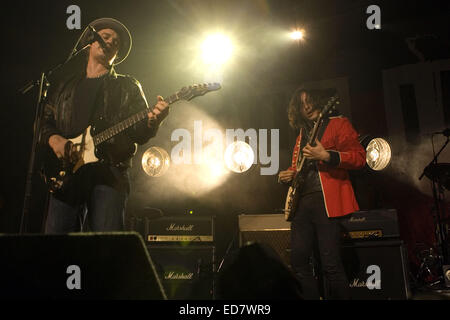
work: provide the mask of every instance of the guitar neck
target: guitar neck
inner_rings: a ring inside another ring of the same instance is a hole
[[[308,142],[311,146],[313,146],[315,145],[315,141],[318,135],[319,127],[321,126],[322,120],[322,114],[320,114],[313,128],[312,134],[310,136]]]
[[[145,109],[133,115],[128,118],[105,130],[97,134],[93,137],[94,145],[98,145],[107,140],[113,137],[139,122],[147,118],[148,113],[152,110],[148,109]],[[180,100],[178,93],[178,91],[170,96],[166,99],[164,99],[169,105]]]
[[[322,124],[324,119],[324,115],[328,113],[334,108],[336,104],[339,104],[339,101],[337,101],[338,96],[336,95],[335,95],[329,99],[327,103],[322,109],[315,123],[310,136],[307,142],[310,146],[315,146],[315,140],[317,139],[319,128],[320,128]],[[300,157],[301,152],[300,148],[301,144],[301,138],[298,144],[299,149],[297,161],[296,163],[297,167],[297,172],[296,177],[298,174],[302,169],[303,165],[305,161],[305,157],[303,156]]]
[[[315,124],[313,128],[312,133],[308,140],[308,145],[309,143],[312,147],[313,146],[315,145],[315,141],[317,137],[318,133],[318,130],[322,122],[322,114],[320,114],[318,119]],[[301,171],[305,161],[305,157],[303,156],[297,158],[297,172],[299,172]],[[301,145],[301,141],[299,141],[299,156],[301,153],[300,147]]]

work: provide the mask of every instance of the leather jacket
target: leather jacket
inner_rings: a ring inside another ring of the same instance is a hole
[[[105,129],[114,125],[124,119],[145,109],[149,108],[140,83],[132,77],[127,75],[118,75],[112,67],[110,72],[104,77],[95,101],[94,111],[90,125],[94,128],[101,128]],[[57,134],[67,138],[75,138],[67,135],[74,110],[74,96],[78,84],[86,75],[85,70],[67,77],[51,88],[49,98],[44,109],[40,140],[42,144],[47,144],[50,136]],[[113,165],[117,163],[128,163],[127,168],[132,161],[129,161],[136,151],[136,144],[145,144],[151,137],[155,136],[161,121],[154,121],[151,128],[147,126],[147,121],[143,120],[134,125],[115,137],[104,143],[108,145],[108,150],[114,150],[115,155],[113,156],[107,152],[98,156],[100,160],[104,160]]]

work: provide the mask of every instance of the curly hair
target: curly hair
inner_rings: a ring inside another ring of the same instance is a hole
[[[303,102],[301,101],[301,97],[302,93],[307,93],[307,101],[312,104],[314,109],[320,109],[324,106],[327,101],[334,93],[334,89],[321,90],[319,89],[306,89],[301,86],[295,90],[290,100],[288,108],[288,118],[290,126],[294,129],[298,130],[306,125],[306,119],[304,119],[301,113],[301,110],[303,106]]]

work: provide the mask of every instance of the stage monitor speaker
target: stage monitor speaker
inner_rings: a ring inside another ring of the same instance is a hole
[[[174,300],[210,300],[214,298],[215,246],[195,245],[182,246],[166,245],[148,245],[148,250],[153,259],[158,274],[162,280],[162,283],[168,298]]]
[[[13,299],[138,299],[166,299],[166,295],[151,258],[146,250],[142,237],[134,232],[110,232],[106,233],[76,233],[61,235],[38,235],[34,234],[16,235],[0,234],[0,298]]]
[[[362,241],[347,245],[342,245],[342,258],[349,282],[352,299],[357,300],[402,300],[411,298],[408,279],[408,263],[405,246],[401,240],[378,240],[376,241]]]
[[[302,299],[300,282],[289,269],[280,259],[279,256],[271,246],[261,243],[253,243],[251,244],[242,246],[238,250],[233,252],[225,259],[217,278],[217,299],[222,300],[295,300]]]
[[[286,266],[290,267],[290,223],[285,220],[284,214],[263,214],[261,215],[239,215],[239,243],[240,247],[250,243],[259,243],[268,245],[272,247]]]

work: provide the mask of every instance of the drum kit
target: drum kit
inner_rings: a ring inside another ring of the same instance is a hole
[[[438,163],[438,158],[449,142],[450,130],[447,129],[442,132],[446,137],[446,141],[440,150],[434,156],[432,160],[424,169],[422,174],[419,178],[419,180],[426,176],[432,183],[433,195],[434,201],[433,214],[435,226],[435,233],[437,242],[438,252],[432,255],[435,259],[433,260],[438,263],[443,270],[450,265],[449,248],[449,231],[450,219],[446,214],[446,203],[444,197],[445,190],[450,191],[450,163]],[[446,273],[439,277],[439,283],[442,283],[444,279],[446,284],[450,283],[450,279],[446,279],[447,275]]]

